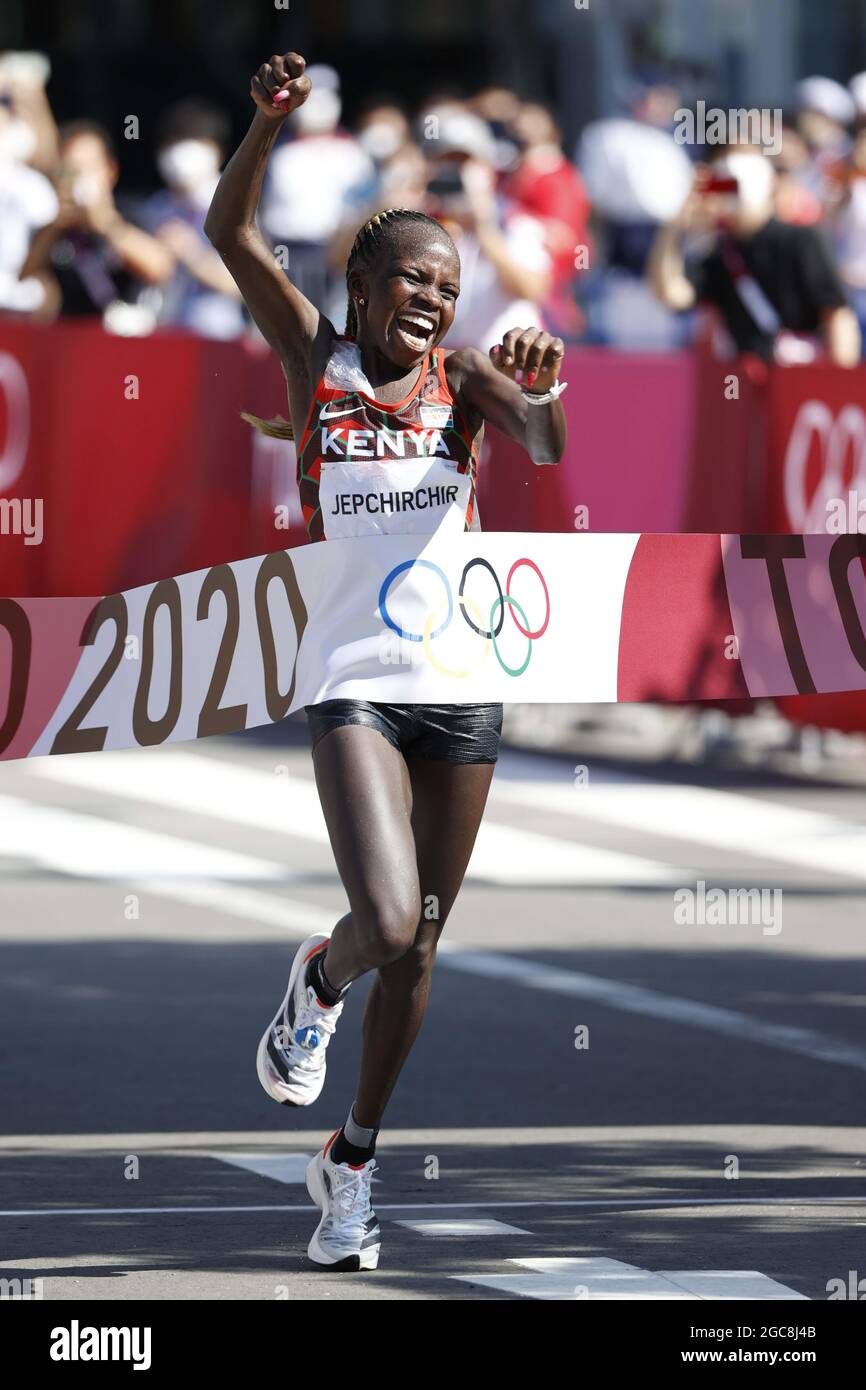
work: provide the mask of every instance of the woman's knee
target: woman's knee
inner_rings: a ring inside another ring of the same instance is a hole
[[[408,890],[404,895],[391,893],[378,898],[372,898],[360,905],[352,905],[352,917],[370,964],[375,965],[387,964],[404,956],[412,947],[416,937],[421,911],[420,894]]]
[[[435,963],[440,930],[430,928],[429,924],[422,922],[411,945],[382,975],[385,983],[393,983],[403,988],[416,986],[429,979]]]

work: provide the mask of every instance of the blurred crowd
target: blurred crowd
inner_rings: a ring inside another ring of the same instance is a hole
[[[513,325],[541,324],[568,341],[658,352],[706,336],[717,347],[784,361],[805,361],[823,351],[845,366],[859,360],[866,318],[866,73],[844,85],[819,76],[798,83],[790,111],[774,114],[773,141],[757,144],[732,131],[719,143],[682,139],[683,100],[675,85],[656,75],[635,83],[623,114],[589,124],[573,150],[566,151],[554,111],[504,88],[488,87],[469,97],[432,89],[414,111],[385,94],[371,98],[349,128],[344,119],[339,74],[318,64],[309,101],[287,120],[271,159],[260,214],[261,226],[285,272],[339,325],[346,313],[344,266],[358,227],[382,207],[417,207],[443,220],[459,244],[464,284],[449,345],[491,346]],[[57,126],[46,94],[49,60],[39,53],[0,54],[0,313],[47,322],[70,317],[99,319],[110,332],[141,334],[168,326],[223,340],[254,333],[233,282],[203,233],[205,214],[229,148],[229,118],[209,102],[193,97],[167,106],[155,133],[107,129],[87,117]],[[127,138],[149,139],[160,184],[146,196],[123,194],[123,151]]]

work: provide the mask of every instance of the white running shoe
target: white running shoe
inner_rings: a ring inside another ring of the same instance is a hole
[[[309,1243],[307,1256],[316,1263],[340,1271],[374,1270],[378,1264],[381,1243],[379,1223],[371,1204],[371,1180],[377,1165],[374,1158],[359,1166],[334,1163],[329,1156],[329,1150],[339,1131],[335,1131],[322,1152],[312,1159],[306,1168],[306,1181],[309,1194],[322,1211],[322,1217]]]
[[[323,1087],[326,1073],[326,1050],[343,1008],[342,1000],[330,1008],[319,1000],[313,987],[306,984],[307,967],[312,956],[327,947],[329,936],[319,934],[310,937],[298,948],[292,965],[287,991],[279,1010],[260,1041],[257,1056],[257,1072],[261,1085],[269,1096],[280,1103],[296,1106],[310,1105],[317,1099]]]

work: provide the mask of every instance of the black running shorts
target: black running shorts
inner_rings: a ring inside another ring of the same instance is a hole
[[[331,730],[350,724],[374,728],[406,756],[456,763],[496,763],[498,756],[503,717],[503,704],[429,705],[396,705],[351,699],[334,699],[306,708],[313,748]]]

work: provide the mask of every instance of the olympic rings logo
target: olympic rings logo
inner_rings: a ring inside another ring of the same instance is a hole
[[[439,566],[425,559],[411,559],[395,566],[384,579],[379,592],[379,613],[386,626],[404,641],[422,644],[427,661],[439,674],[458,679],[469,677],[486,659],[491,647],[503,671],[511,677],[519,677],[526,671],[531,658],[533,643],[542,637],[548,628],[551,612],[550,597],[544,576],[536,562],[525,557],[515,560],[508,572],[504,590],[495,569],[486,559],[477,555],[464,566],[458,589],[457,604],[466,624],[482,641],[479,656],[472,666],[459,668],[449,667],[436,655],[433,644],[451,625],[455,609],[454,593],[447,576]],[[388,607],[389,594],[395,581],[414,567],[430,571],[441,582],[444,600],[440,606],[429,611],[420,631],[409,631],[397,622]],[[537,627],[531,628],[524,608],[511,592],[513,577],[523,566],[532,571],[540,582],[544,598],[544,618]],[[507,608],[519,633],[527,640],[526,656],[519,666],[511,666],[503,658],[500,641]],[[470,577],[478,568],[486,571],[495,583],[496,593],[488,613],[466,592]]]

